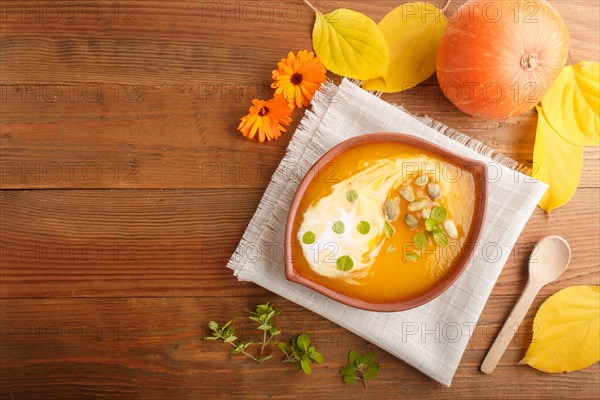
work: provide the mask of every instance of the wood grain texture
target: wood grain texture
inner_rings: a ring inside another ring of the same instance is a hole
[[[298,0],[272,2],[210,1],[126,1],[63,2],[10,0],[0,2],[0,188],[0,211],[0,396],[1,400],[109,398],[120,399],[396,399],[400,398],[591,399],[600,398],[600,365],[567,375],[548,375],[518,364],[531,338],[533,314],[545,298],[565,286],[600,283],[600,150],[586,148],[584,173],[573,201],[550,216],[536,210],[513,251],[472,335],[451,388],[443,387],[383,351],[376,352],[383,370],[368,390],[342,384],[338,372],[349,349],[372,350],[376,347],[320,317],[255,285],[238,282],[225,267],[286,148],[290,135],[264,146],[244,140],[234,129],[253,97],[269,97],[270,70],[289,51],[309,47],[313,14]],[[222,344],[202,341],[208,320],[231,320],[246,337],[255,334],[244,318],[246,309],[270,300],[286,312],[278,318],[286,338],[306,330],[328,359],[310,378],[275,360],[259,367],[243,358],[230,356]],[[429,115],[522,162],[531,162],[536,120],[534,112],[509,121],[495,122],[469,117],[458,111],[442,94],[433,77],[419,87],[383,98],[418,115]],[[563,235],[573,247],[572,264],[560,280],[543,289],[493,375],[487,377],[477,370],[490,345],[525,285],[527,260],[535,242],[547,234]],[[600,3],[589,0],[557,0],[551,2],[567,22],[572,37],[571,61],[600,60]],[[324,11],[345,6],[365,13],[378,20],[402,0],[314,2]],[[289,132],[293,132],[303,113],[297,111]]]
[[[275,143],[259,146],[244,139],[235,128],[254,97],[269,98],[270,72],[278,60],[291,49],[310,48],[310,29],[314,16],[296,0],[274,3],[228,1],[220,2],[171,1],[167,8],[159,2],[119,2],[69,3],[61,8],[50,8],[42,1],[24,1],[6,4],[3,8],[0,49],[2,94],[0,183],[3,188],[153,188],[266,187],[273,169],[284,153],[290,135]],[[402,93],[384,96],[385,100],[402,105],[415,114],[426,114],[470,135],[522,162],[531,162],[536,119],[534,111],[503,123],[467,117],[445,98],[433,78],[425,84]],[[599,60],[598,38],[600,5],[593,1],[578,0],[554,3],[572,31],[571,60]],[[321,2],[323,10],[344,6],[365,12],[378,21],[395,3],[379,0],[366,4],[355,2]],[[597,174],[600,169],[599,152],[587,149],[585,169]],[[597,175],[584,174],[582,186],[597,186]],[[297,113],[289,131],[293,132],[301,114]],[[286,40],[274,40],[276,31]],[[252,40],[248,40],[248,29],[252,31]]]
[[[230,295],[225,302],[220,297],[186,298],[169,301],[161,298],[79,299],[45,299],[37,301],[33,309],[29,300],[11,300],[2,303],[2,343],[5,349],[1,367],[12,372],[3,377],[4,384],[11,388],[15,398],[49,398],[48,393],[60,393],[62,399],[108,396],[122,399],[207,398],[230,399],[313,399],[334,398],[387,399],[425,397],[449,399],[461,398],[472,399],[490,398],[501,399],[559,398],[564,393],[575,399],[593,399],[600,394],[598,384],[599,365],[571,375],[547,375],[526,366],[515,366],[531,337],[525,331],[531,328],[531,311],[495,373],[488,377],[478,372],[479,365],[498,328],[498,318],[505,310],[505,303],[515,300],[513,296],[492,296],[472,337],[451,388],[436,384],[416,370],[382,351],[377,351],[377,358],[381,365],[381,374],[367,389],[343,384],[338,371],[351,347],[367,351],[376,347],[351,334],[342,332],[336,325],[289,302],[264,292],[255,297]],[[258,366],[244,357],[231,356],[223,343],[202,341],[201,337],[208,333],[203,322],[213,318],[223,322],[235,315],[234,326],[245,337],[256,337],[255,330],[244,317],[245,310],[268,298],[286,312],[277,319],[279,326],[287,327],[286,341],[294,334],[305,330],[325,354],[326,362],[316,368],[309,378],[291,366],[275,361]],[[422,340],[436,340],[430,333]]]
[[[257,189],[205,189],[160,191],[127,189],[108,191],[88,190],[0,191],[0,246],[3,266],[0,276],[0,297],[11,298],[144,296],[212,296],[230,294],[242,289],[252,295],[254,286],[237,284],[229,269],[224,267],[237,245],[262,196],[262,191]],[[598,189],[582,188],[568,205],[554,212],[551,218],[538,208],[518,241],[497,287],[503,293],[518,294],[526,280],[525,267],[534,243],[547,234],[562,234],[569,242],[573,251],[573,265],[547,293],[566,285],[600,282],[600,271],[597,256],[600,252],[600,220],[589,215],[600,215]],[[253,249],[248,249],[247,257],[254,257]]]

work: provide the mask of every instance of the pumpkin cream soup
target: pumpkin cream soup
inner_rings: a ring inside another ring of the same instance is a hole
[[[476,193],[473,175],[468,171],[436,155],[406,144],[391,142],[376,142],[355,147],[333,158],[325,169],[336,172],[313,177],[300,203],[293,230],[294,246],[301,249],[294,263],[297,273],[312,281],[347,296],[373,303],[384,303],[408,300],[429,290],[447,275],[466,246],[466,239],[473,223]]]

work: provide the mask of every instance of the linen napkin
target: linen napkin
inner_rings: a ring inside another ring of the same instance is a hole
[[[340,86],[328,81],[313,98],[312,110],[307,112],[293,136],[284,158],[275,173],[237,249],[228,264],[239,280],[253,282],[312,311],[325,317],[360,336],[416,368],[440,383],[449,386],[482,310],[514,244],[548,186],[516,171],[518,164],[465,135],[455,132],[432,120],[421,120],[367,92],[345,79]],[[377,132],[401,132],[425,139],[458,154],[486,162],[488,166],[489,184],[487,211],[482,237],[473,257],[464,273],[447,291],[429,303],[408,311],[389,313],[368,312],[343,305],[301,285],[287,281],[284,272],[284,231],[289,208],[297,188],[308,169],[325,153],[334,146],[350,137]]]

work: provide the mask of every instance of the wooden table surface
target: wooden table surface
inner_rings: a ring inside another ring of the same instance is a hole
[[[321,317],[252,284],[238,282],[225,265],[241,237],[289,141],[291,132],[275,143],[259,144],[245,140],[235,129],[253,97],[269,97],[270,69],[290,50],[309,48],[313,16],[300,0],[250,2],[96,0],[92,2],[2,1],[1,6],[1,245],[0,295],[1,399],[77,399],[95,397],[122,399],[256,399],[537,398],[598,398],[600,394],[600,365],[566,375],[548,375],[518,364],[530,341],[533,313],[550,294],[570,285],[600,284],[600,162],[598,149],[585,149],[584,172],[577,193],[569,204],[549,216],[537,209],[520,238],[478,322],[450,389],[434,382],[410,366]],[[274,359],[261,365],[229,354],[224,344],[202,341],[208,320],[233,320],[236,327],[252,333],[244,311],[269,300],[285,312],[277,318],[286,338],[302,331],[309,333],[328,360],[309,377]],[[536,119],[533,112],[506,122],[493,122],[465,116],[443,97],[434,78],[407,92],[383,97],[417,114],[426,114],[476,138],[521,162],[531,161]],[[535,242],[549,234],[562,235],[572,244],[572,264],[560,280],[543,289],[493,375],[479,373],[479,364],[526,283],[526,260]],[[571,62],[599,60],[600,3],[595,0],[552,0],[571,30]],[[338,373],[349,349],[376,350],[382,373],[367,389],[343,384]],[[325,11],[342,6],[365,12],[376,20],[402,0],[316,2]],[[296,111],[291,133],[303,115]]]

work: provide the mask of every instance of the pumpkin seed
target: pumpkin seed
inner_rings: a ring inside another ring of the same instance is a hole
[[[397,201],[395,200],[390,199],[385,202],[384,207],[384,215],[387,221],[393,222],[394,221],[398,218],[399,214],[399,205]]]
[[[409,204],[407,208],[409,212],[414,212],[422,210],[428,203],[428,200],[426,199],[421,199],[419,200],[414,202],[410,204]]]
[[[415,180],[415,185],[421,187],[423,187],[427,185],[429,181],[429,179],[427,175],[425,174],[423,174]]]
[[[443,224],[444,229],[449,237],[453,239],[457,239],[458,237],[458,232],[457,228],[455,224],[452,220],[445,220]]]
[[[416,228],[418,224],[418,220],[411,214],[407,214],[404,220],[404,221],[409,228],[412,229]]]
[[[430,218],[431,214],[431,209],[429,208],[425,208],[421,210],[422,217],[423,219],[427,219]]]
[[[429,195],[432,200],[436,200],[440,195],[441,191],[440,185],[437,183],[431,183],[427,185],[428,193]]]
[[[399,190],[399,194],[408,202],[414,202],[416,199],[415,195],[413,191],[409,186],[406,186]]]

